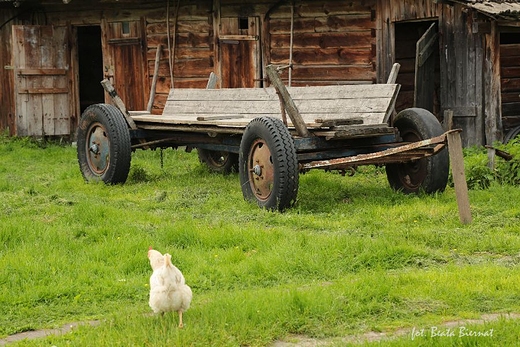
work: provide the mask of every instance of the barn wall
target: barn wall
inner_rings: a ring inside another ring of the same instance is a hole
[[[359,83],[374,83],[376,79],[376,40],[375,1],[346,2],[338,1],[296,1],[294,11],[294,33],[292,49],[293,66],[292,77],[292,85],[348,84]],[[291,54],[291,6],[283,5],[269,15],[269,34],[270,38],[268,59],[271,63],[284,65],[290,63],[289,58]],[[288,72],[282,76],[288,79]]]
[[[255,86],[262,86],[263,68],[268,64],[288,64],[292,47],[293,66],[291,81],[293,85],[307,85],[357,83],[374,83],[376,79],[376,0],[367,0],[352,2],[329,0],[318,1],[296,0],[294,6],[294,35],[291,47],[291,7],[288,2],[273,0],[246,1],[234,0],[201,0],[194,2],[180,2],[179,9],[176,2],[170,2],[168,8],[164,1],[142,2],[128,0],[115,4],[103,4],[94,9],[83,2],[73,1],[66,5],[57,2],[33,13],[23,24],[33,24],[75,27],[82,26],[99,25],[102,29],[104,77],[128,76],[128,81],[115,81],[115,86],[133,90],[121,91],[132,105],[146,105],[154,72],[157,49],[161,46],[158,68],[156,91],[152,113],[161,114],[170,87],[205,88],[210,72],[223,73],[221,64],[233,65],[232,58],[226,55],[222,62],[223,49],[218,35],[223,28],[220,18],[258,18],[260,46],[248,45],[258,53],[257,67],[251,67],[251,79],[256,80]],[[137,71],[143,67],[133,66],[127,59],[138,60],[139,53],[124,50],[124,44],[136,44],[130,39],[138,39],[140,35],[132,33],[131,38],[118,36],[124,22],[139,25],[135,30],[142,30],[142,47],[145,67],[143,72]],[[172,71],[169,63],[170,49],[175,58]],[[134,80],[142,74],[147,75],[141,84]],[[282,78],[288,81],[287,69]],[[70,48],[76,49],[73,41]],[[247,75],[247,66],[242,73]],[[256,68],[261,73],[253,73]],[[169,76],[173,74],[173,84]],[[146,99],[139,102],[134,102],[138,99]]]
[[[212,1],[200,1],[196,4],[181,5],[178,9],[173,6],[169,8],[169,18],[167,24],[165,7],[162,11],[153,11],[145,15],[146,25],[147,51],[147,68],[150,79],[153,77],[157,50],[160,44],[161,50],[157,84],[156,89],[157,93],[154,104],[154,113],[161,113],[169,91],[170,87],[185,88],[202,88],[206,86],[209,75],[215,68],[215,49],[213,35]],[[169,53],[171,49],[174,60],[174,68],[170,72]],[[173,85],[169,75],[173,75]],[[170,45],[168,45],[168,37],[170,37]]]
[[[0,132],[8,128],[11,136],[15,131],[14,113],[13,78],[13,72],[9,68],[11,65],[11,57],[12,51],[11,36],[12,32],[11,30],[12,24],[16,22],[11,19],[15,16],[15,11],[10,9],[2,9],[0,12],[0,36],[0,43],[2,43],[2,49],[0,49]]]
[[[473,11],[466,11],[463,6],[456,4],[452,6],[444,6],[441,18],[441,47],[446,47],[441,55],[441,108],[443,112],[447,110],[453,111],[453,128],[463,128],[462,139],[465,146],[485,143],[484,132],[484,72],[484,59],[483,38],[482,34],[472,32],[475,18]]]
[[[390,72],[395,61],[395,22],[411,22],[419,20],[433,20],[439,17],[441,9],[441,5],[437,4],[437,2],[433,0],[377,0],[377,29],[378,33],[377,37],[378,41],[377,45],[378,49],[377,64],[378,68],[377,77],[378,83],[384,83]],[[402,72],[406,73],[406,70]]]
[[[500,37],[500,56],[501,100],[502,111],[504,130],[504,134],[516,127],[520,126],[520,28],[501,28]]]

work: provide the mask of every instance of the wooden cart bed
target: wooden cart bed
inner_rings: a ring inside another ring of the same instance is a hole
[[[160,128],[186,131],[188,126],[191,131],[207,131],[208,127],[225,132],[231,128],[240,133],[252,119],[262,116],[283,117],[281,102],[275,88],[200,89],[172,89],[168,98],[162,115],[154,115],[139,111],[130,113],[138,128],[147,129],[155,129]],[[345,85],[310,87],[293,87],[287,89],[309,131],[327,128],[349,127],[375,129],[382,125],[386,127],[399,90],[399,84],[377,84],[375,85]],[[291,117],[287,117],[287,126],[292,127]]]

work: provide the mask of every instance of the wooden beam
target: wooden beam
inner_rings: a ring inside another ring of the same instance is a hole
[[[39,76],[43,75],[47,76],[60,75],[66,75],[68,71],[68,69],[51,68],[47,68],[29,69],[26,68],[22,69],[18,69],[17,71],[19,76]]]
[[[154,71],[150,93],[147,109],[148,112],[151,113],[156,92],[156,88],[158,75],[160,60],[161,53],[162,49],[162,45],[160,43],[157,47],[155,60]]]
[[[111,97],[115,105],[123,114],[128,124],[131,129],[137,129],[137,127],[135,123],[129,113],[124,103],[117,93],[115,89],[111,83],[108,79],[104,79],[101,83],[101,84],[105,90]]]
[[[392,67],[392,69],[389,75],[387,80],[387,84],[395,84],[397,79],[400,68],[401,65],[398,63],[394,63]]]
[[[273,65],[268,65],[266,68],[267,75],[272,84],[275,88],[283,101],[285,109],[291,120],[298,134],[303,137],[308,137],[313,136],[308,130],[304,121],[300,114],[298,109],[282,81],[276,69]]]
[[[448,148],[454,184],[459,213],[459,217],[462,224],[468,224],[472,222],[472,219],[467,185],[464,168],[464,161],[462,149],[462,144],[460,135],[460,131],[451,131],[447,134]]]

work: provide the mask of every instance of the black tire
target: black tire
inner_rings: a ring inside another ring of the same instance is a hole
[[[234,172],[238,172],[238,154],[222,151],[216,151],[197,148],[198,153],[199,161],[204,164],[208,167],[210,171],[217,173],[224,174],[229,174]]]
[[[113,184],[124,183],[127,179],[130,168],[131,156],[131,139],[127,123],[119,109],[114,106],[107,104],[96,104],[88,107],[83,113],[80,120],[77,132],[77,157],[81,172],[86,181],[102,181],[107,184]]]
[[[449,157],[447,149],[445,148],[435,155],[412,162],[386,165],[387,178],[390,185],[394,190],[401,191],[408,194],[423,191],[429,194],[444,191],[448,181],[449,165]],[[414,142],[442,135],[444,131],[441,125],[434,115],[425,109],[415,108],[410,108],[402,111],[397,115],[394,121],[394,125],[398,130],[403,141],[408,142]]]
[[[245,129],[240,145],[239,158],[239,174],[243,195],[246,200],[256,202],[262,208],[281,211],[292,206],[296,200],[299,182],[299,172],[297,156],[293,140],[286,126],[279,119],[268,117],[260,117],[252,120]]]
[[[519,134],[520,136],[520,126],[517,126],[517,127],[510,129],[504,138],[504,139],[503,143],[506,144],[517,137]]]

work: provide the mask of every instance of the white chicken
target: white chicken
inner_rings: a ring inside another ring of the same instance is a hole
[[[185,278],[179,269],[171,263],[171,254],[163,254],[150,248],[148,252],[148,256],[153,272],[150,278],[150,292],[149,305],[155,313],[159,313],[164,314],[165,312],[176,311],[179,315],[179,328],[183,328],[183,323],[182,314],[189,308],[192,298],[192,291],[190,287],[185,284]]]

